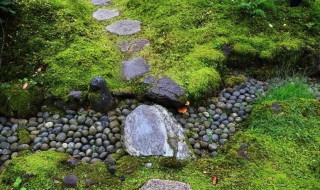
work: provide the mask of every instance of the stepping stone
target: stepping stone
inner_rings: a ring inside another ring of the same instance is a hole
[[[111,1],[109,0],[92,0],[92,4],[97,6],[102,5],[106,5]]]
[[[142,186],[139,190],[191,190],[191,188],[189,184],[184,183],[176,181],[166,180],[154,179],[150,179],[146,184]]]
[[[141,22],[136,20],[123,20],[116,22],[106,27],[106,30],[110,32],[121,36],[124,35],[130,35],[135,34],[141,31]]]
[[[149,44],[149,41],[145,39],[136,39],[131,41],[125,42],[123,42],[119,43],[120,50],[123,52],[129,52],[140,51],[141,49]]]
[[[148,72],[149,72],[150,68],[151,67],[147,64],[146,60],[140,57],[132,60],[127,61],[123,61],[122,64],[122,69],[123,75],[126,80],[130,80],[131,79],[142,75]]]
[[[119,16],[119,11],[115,10],[114,10],[98,9],[97,11],[93,13],[93,17],[98,20],[109,20],[115,17]]]

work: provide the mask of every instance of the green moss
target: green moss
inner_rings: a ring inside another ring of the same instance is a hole
[[[42,100],[43,102],[43,97],[41,93],[40,94],[40,89],[35,85],[29,84],[28,88],[26,89],[22,89],[23,84],[19,82],[18,84],[10,84],[9,88],[3,89],[0,94],[0,104],[2,105],[0,108],[0,114],[10,117],[16,116],[17,117],[26,117],[30,115],[35,114],[40,108]]]
[[[243,75],[237,75],[235,76],[227,76],[224,80],[224,82],[225,86],[230,87],[244,83],[245,83],[246,79],[247,78]]]
[[[166,168],[177,169],[181,169],[186,166],[187,162],[182,160],[178,160],[174,158],[161,158],[159,164],[161,166]]]
[[[195,62],[192,63],[192,60],[190,60],[189,59],[190,63],[185,63],[185,67],[183,67],[177,66],[170,69],[165,74],[173,79],[185,89],[188,94],[189,98],[193,100],[208,96],[217,90],[220,84],[221,79],[219,73],[214,69],[209,67],[201,66],[200,66]]]
[[[18,133],[19,143],[22,144],[29,144],[31,140],[30,135],[27,129],[18,129]]]
[[[67,154],[60,153],[52,151],[48,151],[44,152],[41,152],[34,154],[14,158],[7,168],[1,173],[0,177],[2,189],[6,189],[11,186],[17,177],[23,178],[23,183],[27,189],[55,189],[57,185],[53,184],[53,179],[61,174],[63,171],[60,165],[65,160],[69,157]]]

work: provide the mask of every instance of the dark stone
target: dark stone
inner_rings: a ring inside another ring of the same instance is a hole
[[[112,105],[112,97],[110,92],[107,86],[105,79],[102,77],[99,76],[94,78],[90,81],[89,96],[88,96],[91,108],[96,111],[106,113],[111,109]]]
[[[122,64],[122,69],[123,75],[126,80],[129,80],[135,78],[144,74],[148,72],[149,72],[150,68],[151,67],[147,64],[146,60],[140,57],[127,61],[123,61]]]
[[[290,3],[290,7],[295,7],[299,6],[302,2],[302,0],[291,0]]]
[[[152,76],[148,76],[144,81],[145,84],[149,84],[149,89],[147,93],[145,94],[145,98],[149,99],[157,103],[167,107],[173,107],[178,108],[184,106],[185,106],[187,99],[185,92],[180,86],[171,79],[167,77],[164,77],[158,80],[153,78]]]
[[[82,96],[81,91],[70,91],[68,97],[67,105],[68,109],[77,110],[81,108],[82,106],[83,108],[83,100]]]
[[[114,166],[110,166],[108,169],[109,173],[113,175],[116,173],[116,167]]]
[[[75,158],[71,158],[66,161],[66,162],[68,166],[73,167],[80,162],[80,160]]]
[[[64,177],[63,182],[63,186],[69,188],[73,188],[77,187],[78,179],[78,177],[76,175],[72,174],[68,174],[68,175]]]

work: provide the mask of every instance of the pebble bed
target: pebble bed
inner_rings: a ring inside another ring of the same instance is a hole
[[[92,110],[88,111],[82,109],[78,111],[70,110],[66,110],[66,114],[50,114],[47,112],[39,112],[36,117],[33,117],[28,120],[0,117],[0,159],[1,165],[5,165],[13,158],[17,156],[19,151],[30,149],[33,151],[39,151],[54,150],[68,153],[74,157],[85,162],[91,163],[99,161],[105,161],[109,154],[123,152],[123,147],[121,141],[121,133],[126,116],[130,114],[137,106],[142,105],[136,100],[127,99],[121,102],[117,108],[105,115]],[[248,78],[246,83],[222,90],[217,97],[210,100],[208,106],[195,108],[189,107],[187,112],[183,114],[174,114],[170,113],[183,127],[190,144],[193,148],[196,155],[201,156],[216,156],[218,149],[226,143],[232,134],[236,132],[239,124],[248,117],[251,112],[253,107],[251,103],[257,100],[259,96],[264,96],[269,86],[269,82],[263,82]],[[19,142],[18,133],[18,128],[27,129],[31,138],[31,143],[25,143]],[[310,91],[314,92],[320,101],[319,85],[313,85]]]

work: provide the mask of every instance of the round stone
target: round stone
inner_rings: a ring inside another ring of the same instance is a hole
[[[56,138],[56,141],[60,142],[64,142],[66,140],[67,136],[65,133],[59,133]]]
[[[16,136],[11,136],[7,138],[7,142],[11,144],[18,141],[18,137]]]

